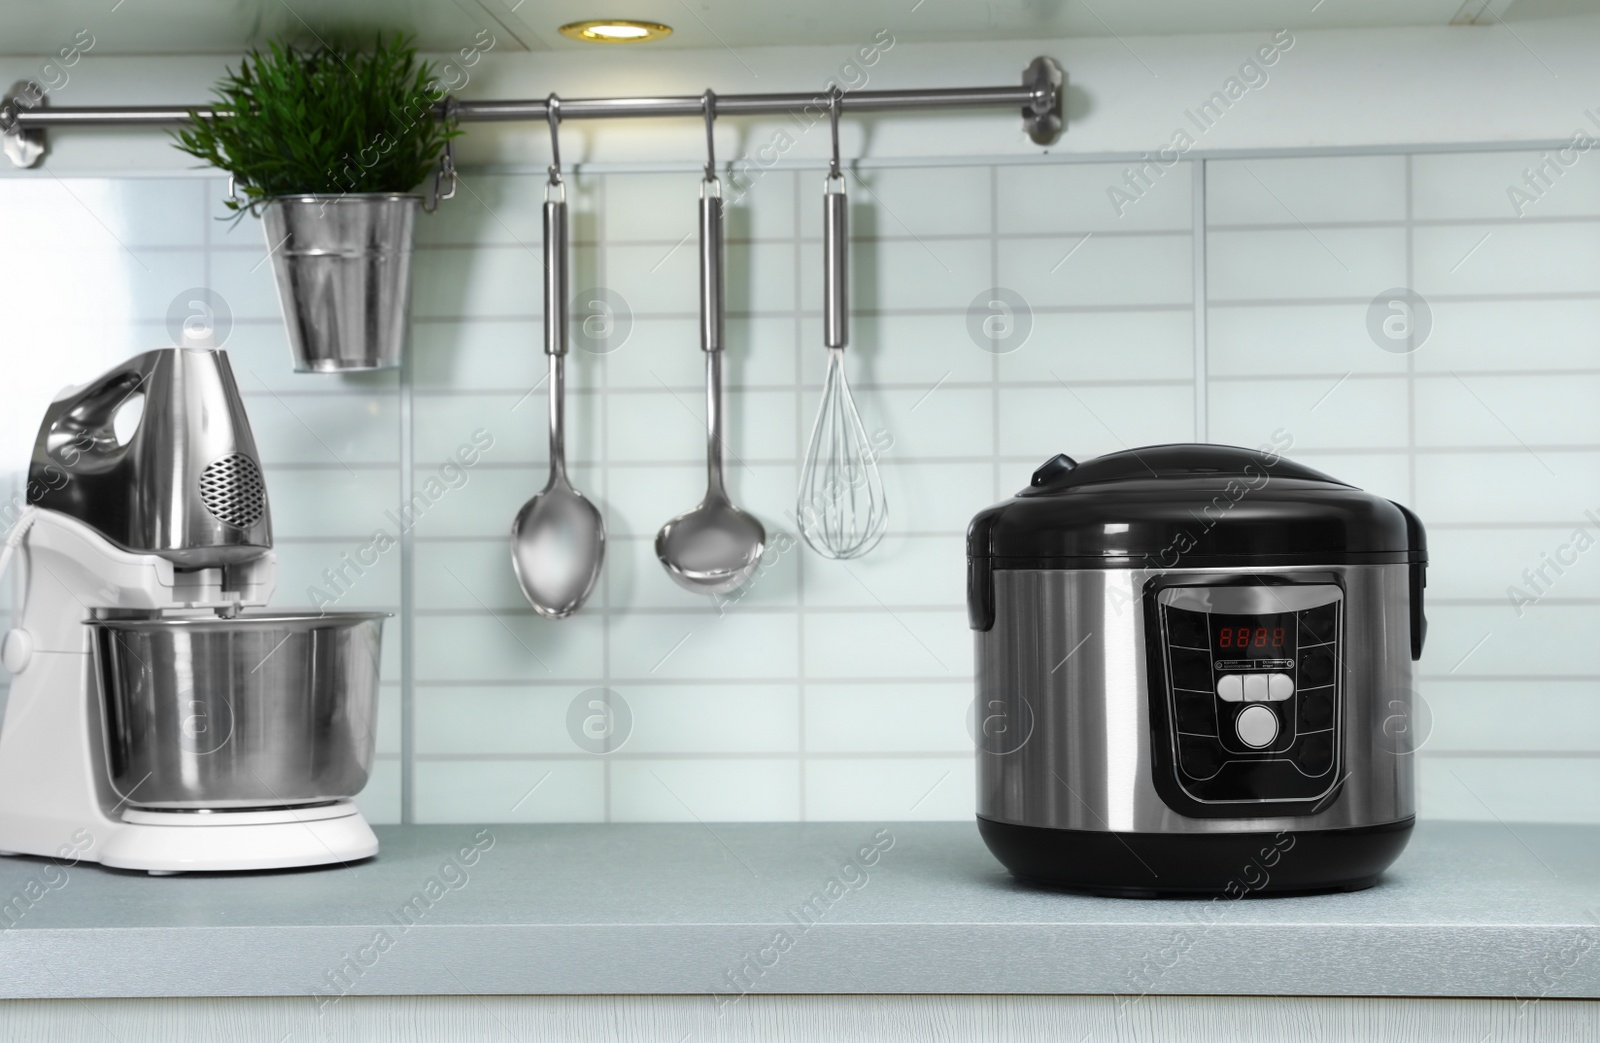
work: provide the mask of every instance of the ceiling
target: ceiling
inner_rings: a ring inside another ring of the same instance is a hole
[[[651,48],[695,48],[846,44],[867,40],[887,26],[898,43],[1254,31],[1487,24],[1600,12],[1600,0],[1320,0],[1029,0],[611,0],[602,4],[589,0],[121,0],[108,8],[108,0],[0,0],[0,57],[45,57],[90,34],[95,54],[235,54],[274,37],[366,31],[379,27],[409,31],[426,52],[451,52],[470,45],[480,28],[494,33],[497,49],[543,51],[596,46],[562,38],[556,28],[568,22],[604,16],[660,21],[675,27],[674,35]]]

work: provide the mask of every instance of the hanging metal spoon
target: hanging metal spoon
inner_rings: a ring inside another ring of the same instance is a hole
[[[723,335],[722,202],[713,160],[709,158],[700,201],[700,259],[702,347],[706,358],[707,386],[707,465],[708,485],[705,497],[695,508],[663,525],[656,539],[656,554],[671,578],[687,590],[708,595],[725,594],[744,584],[760,561],[766,544],[762,523],[733,504],[726,491],[724,475],[722,360]],[[707,92],[708,158],[710,154],[710,131],[714,117],[714,98]]]
[[[543,211],[545,266],[545,349],[549,365],[549,478],[546,487],[522,507],[512,526],[512,561],[523,592],[534,609],[546,618],[561,619],[578,610],[592,593],[601,570],[605,547],[605,524],[596,506],[571,486],[566,470],[564,447],[564,362],[567,351],[567,210],[556,151]],[[553,95],[551,122],[553,144],[558,111]],[[550,198],[559,189],[560,199]]]

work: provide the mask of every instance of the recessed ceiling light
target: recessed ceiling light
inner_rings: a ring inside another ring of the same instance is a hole
[[[566,37],[584,42],[605,43],[633,43],[653,41],[669,36],[673,31],[670,26],[658,23],[621,19],[601,19],[577,22],[564,25],[558,30]]]

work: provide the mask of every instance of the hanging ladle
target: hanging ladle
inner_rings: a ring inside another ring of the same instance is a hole
[[[567,208],[561,175],[558,143],[559,99],[552,94],[547,101],[553,153],[543,211],[544,257],[544,338],[549,370],[549,477],[545,488],[525,504],[514,520],[511,537],[513,565],[525,595],[537,613],[558,620],[578,611],[593,591],[603,562],[606,526],[597,508],[572,486],[567,476],[564,448],[564,361],[568,350],[567,323]]]
[[[760,561],[765,547],[765,531],[757,519],[732,504],[725,487],[724,470],[722,363],[724,326],[722,248],[723,242],[721,184],[716,174],[713,141],[716,96],[708,90],[703,100],[707,137],[707,159],[699,204],[701,337],[707,372],[707,491],[699,505],[665,524],[656,538],[656,554],[670,577],[686,590],[707,595],[726,594],[744,584]]]

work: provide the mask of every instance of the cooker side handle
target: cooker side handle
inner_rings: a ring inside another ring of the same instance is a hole
[[[995,620],[992,559],[988,557],[968,558],[968,609],[970,630],[986,632],[992,628]]]
[[[1406,522],[1408,548],[1411,560],[1408,566],[1409,574],[1409,602],[1411,653],[1413,661],[1419,660],[1422,653],[1427,631],[1427,622],[1424,610],[1424,592],[1426,584],[1426,565],[1427,561],[1425,529],[1419,517],[1407,507],[1395,502]]]
[[[1000,508],[996,507],[980,512],[970,523],[967,536],[967,604],[970,630],[986,632],[992,628],[995,620],[992,547],[991,536]]]

